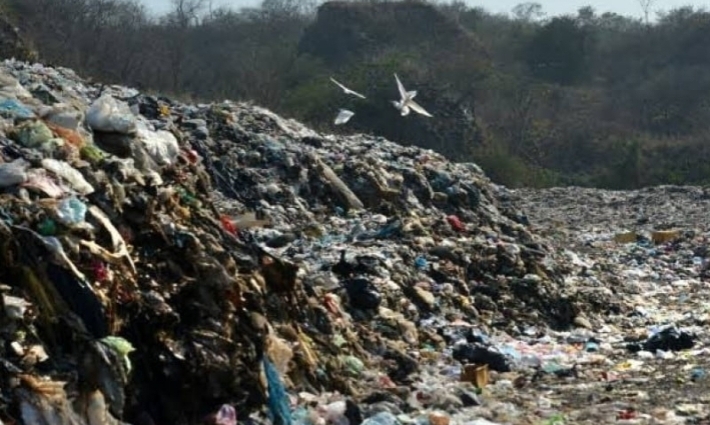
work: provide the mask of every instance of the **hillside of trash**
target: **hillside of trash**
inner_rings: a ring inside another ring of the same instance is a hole
[[[230,404],[242,419],[254,412],[267,412],[275,422],[291,422],[289,394],[334,392],[359,399],[413,383],[421,363],[446,348],[452,332],[468,328],[514,328],[520,319],[566,327],[581,313],[577,295],[561,288],[562,273],[545,243],[527,230],[523,213],[497,203],[497,188],[475,164],[450,164],[434,152],[402,147],[379,138],[365,136],[337,137],[320,134],[256,106],[228,102],[189,106],[122,87],[90,85],[70,70],[5,60],[0,69],[0,99],[2,160],[0,164],[2,259],[0,278],[4,311],[2,358],[3,420],[30,423],[96,422],[92,416],[151,420],[157,423],[192,423]]]
[[[454,164],[432,151],[398,145],[372,135],[325,135],[250,103],[222,102],[192,105],[118,86],[92,84],[67,69],[7,60],[0,64],[0,424],[208,424],[347,425],[587,423],[620,419],[657,420],[659,416],[620,405],[629,384],[648,371],[641,363],[680,361],[673,353],[702,348],[701,340],[679,327],[691,324],[682,314],[699,303],[655,288],[659,281],[678,291],[701,288],[705,253],[696,252],[705,236],[660,227],[645,234],[615,227],[607,203],[585,205],[573,192],[512,191],[491,182],[476,164]],[[654,303],[664,299],[686,310],[675,317]],[[576,224],[565,217],[564,204],[573,205]],[[704,369],[692,365],[685,373],[700,375]],[[606,233],[587,229],[595,224],[606,226]],[[648,396],[637,408],[659,402]],[[679,328],[658,327],[669,320]],[[585,243],[570,242],[590,233]],[[625,197],[618,208],[632,208]],[[597,397],[605,390],[611,401]]]

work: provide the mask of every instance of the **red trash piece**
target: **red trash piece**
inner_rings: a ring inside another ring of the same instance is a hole
[[[617,416],[617,420],[629,420],[633,419],[637,417],[637,413],[633,410],[629,409],[626,410],[618,412]]]
[[[237,228],[234,224],[232,220],[227,216],[220,216],[220,221],[222,225],[224,230],[234,235],[237,233]]]
[[[199,155],[198,154],[195,150],[191,149],[187,149],[185,150],[187,158],[193,164],[197,163],[199,159]]]
[[[458,231],[462,231],[466,230],[465,227],[457,215],[450,215],[446,218],[448,222],[454,230]]]
[[[101,282],[105,281],[108,277],[108,270],[103,262],[97,260],[92,263],[92,270],[94,277],[95,281]]]

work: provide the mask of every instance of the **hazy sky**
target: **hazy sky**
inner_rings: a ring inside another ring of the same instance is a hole
[[[548,16],[574,12],[580,7],[591,4],[599,13],[609,11],[625,15],[632,15],[641,18],[641,10],[638,0],[540,0],[536,1],[542,5],[544,11]],[[524,0],[467,0],[468,4],[482,6],[489,11],[500,12],[508,12],[517,4],[524,2]],[[710,1],[686,0],[655,0],[653,10],[667,10],[688,5],[710,8]],[[245,6],[256,6],[260,4],[261,0],[213,0],[214,6],[227,5],[237,8]],[[170,4],[170,0],[143,0],[152,10],[160,12],[165,11]]]

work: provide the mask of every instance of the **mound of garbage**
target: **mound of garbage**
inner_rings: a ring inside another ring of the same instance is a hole
[[[517,332],[521,323],[566,327],[583,317],[581,295],[563,283],[565,270],[545,241],[530,233],[525,216],[505,201],[506,190],[491,183],[475,164],[452,164],[436,153],[363,135],[344,137],[323,135],[252,104],[226,102],[191,106],[117,86],[92,86],[68,69],[5,60],[0,66],[0,328],[0,422],[32,424],[229,424],[270,419],[275,424],[312,423],[313,415],[343,424],[358,425],[365,417],[383,413],[367,407],[377,403],[401,403],[415,392],[422,365],[452,354],[452,347],[465,333],[468,343],[454,347],[453,356],[460,363],[484,364],[495,370],[508,370],[510,361],[475,341],[472,330]],[[324,393],[343,396],[326,410],[307,410]],[[409,403],[426,406],[423,396]]]

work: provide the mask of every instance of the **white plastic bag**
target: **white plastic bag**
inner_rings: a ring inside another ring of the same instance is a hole
[[[139,122],[137,128],[137,133],[138,139],[142,142],[151,158],[159,165],[168,165],[174,163],[179,154],[179,146],[176,137],[170,132],[163,130],[154,131],[149,129],[144,123]]]
[[[79,129],[84,118],[83,113],[66,104],[59,103],[52,106],[44,106],[38,110],[40,117],[46,121],[50,122],[64,128],[75,130],[79,130]]]
[[[45,169],[41,168],[34,168],[27,171],[28,180],[23,185],[24,188],[40,192],[52,198],[60,198],[68,191],[68,187],[58,184],[53,177],[50,177]]]
[[[87,195],[94,192],[94,188],[89,184],[80,172],[72,167],[68,163],[50,158],[44,158],[41,163],[44,168],[65,180],[69,183],[74,190],[83,195]]]
[[[103,95],[93,102],[86,113],[86,119],[88,126],[95,131],[112,132],[124,134],[131,134],[136,132],[136,118],[132,113],[128,105],[124,102],[118,100],[109,95]]]

